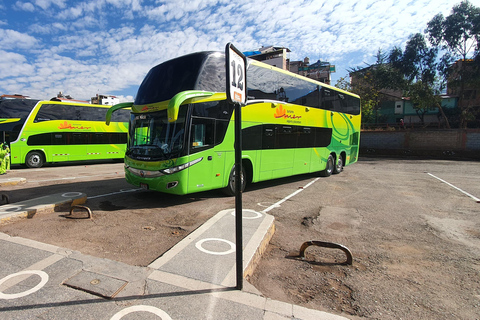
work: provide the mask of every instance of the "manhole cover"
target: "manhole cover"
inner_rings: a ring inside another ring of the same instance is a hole
[[[129,282],[123,280],[100,274],[83,270],[74,276],[65,281],[63,284],[69,287],[87,292],[96,295],[111,299],[115,297]]]

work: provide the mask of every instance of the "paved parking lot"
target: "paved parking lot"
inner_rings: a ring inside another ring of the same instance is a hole
[[[480,194],[480,162],[406,159],[362,158],[358,163],[345,168],[343,173],[325,179],[307,175],[256,184],[249,187],[243,195],[244,208],[260,212],[267,209],[275,218],[276,232],[251,281],[266,297],[313,309],[327,311],[349,317],[396,319],[401,318],[474,319],[480,307],[480,268],[478,261],[480,242],[479,198]],[[130,266],[146,266],[221,210],[233,208],[234,202],[215,191],[180,197],[175,197],[134,189],[123,181],[122,163],[51,167],[38,170],[16,169],[5,177],[27,177],[25,184],[1,187],[15,201],[59,191],[85,192],[88,196],[87,204],[91,207],[95,218],[93,222],[68,221],[59,214],[41,216],[0,227],[0,231],[77,251],[93,256],[123,262]],[[301,243],[308,240],[326,240],[341,243],[349,247],[354,255],[353,267],[341,266],[344,256],[312,248],[308,256],[309,262],[285,258],[289,253],[298,249]],[[37,223],[44,223],[40,229]]]

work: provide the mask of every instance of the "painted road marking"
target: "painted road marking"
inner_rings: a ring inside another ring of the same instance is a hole
[[[103,197],[124,193],[133,192],[142,190],[144,189],[139,188],[137,189],[123,189],[117,192],[114,192],[106,194],[93,196],[87,197],[87,199],[91,199]]]
[[[12,294],[6,294],[0,291],[0,299],[14,299],[26,296],[35,292],[41,289],[48,281],[49,277],[47,273],[43,271],[39,270],[24,270],[7,276],[0,280],[0,285],[12,278],[19,276],[22,276],[26,274],[34,274],[40,276],[41,280],[37,285],[30,289],[23,292]]]
[[[235,244],[230,241],[224,239],[216,238],[207,238],[199,241],[195,244],[196,248],[203,252],[214,255],[226,255],[235,252]],[[230,249],[222,252],[211,251],[206,249],[202,247],[202,244],[208,241],[216,241],[223,242],[227,243],[230,247]]]
[[[161,309],[152,306],[144,305],[135,305],[137,306],[132,306],[124,309],[120,311],[113,316],[112,316],[110,320],[118,320],[122,318],[126,315],[135,312],[148,312],[154,314],[158,316],[163,320],[172,320],[172,319],[166,312]]]
[[[427,174],[436,179],[442,182],[459,191],[468,196],[478,203],[480,203],[480,199],[461,189],[446,181],[432,174],[427,172]]]
[[[243,209],[242,212],[242,219],[251,220],[257,219],[262,217],[262,214],[254,210],[247,209]],[[251,217],[245,216],[245,212],[252,213],[255,215],[253,216],[249,216]],[[231,215],[234,216],[235,216],[235,210],[232,210]]]
[[[267,208],[262,211],[262,213],[266,213],[271,210],[275,208],[280,207],[280,203],[281,204],[299,193],[307,188],[320,179],[321,178],[317,178],[315,179],[300,189],[296,191],[279,201]]]

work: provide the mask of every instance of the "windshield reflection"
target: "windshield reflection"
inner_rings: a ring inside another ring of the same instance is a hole
[[[185,124],[185,120],[186,106],[180,109],[178,120],[172,123],[168,122],[166,110],[152,113],[138,114],[132,114],[129,128],[130,132],[129,137],[129,142],[127,154],[130,158],[144,160],[161,160],[170,159],[174,157],[178,157],[184,148]]]

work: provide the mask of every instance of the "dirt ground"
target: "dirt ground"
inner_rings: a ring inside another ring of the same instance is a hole
[[[456,162],[440,161],[434,164],[418,161],[395,161],[370,159],[361,161],[338,175],[319,181],[269,213],[275,216],[276,231],[267,249],[249,282],[267,297],[337,314],[353,319],[480,319],[480,204],[426,175],[425,170],[445,172],[448,178],[458,177],[467,185],[475,185],[480,190],[480,164],[476,162]],[[0,231],[13,236],[20,236],[80,251],[85,254],[111,259],[134,265],[146,266],[213,215],[220,210],[234,207],[234,198],[215,199],[219,194],[210,193],[181,198],[150,192],[128,194],[143,204],[155,202],[174,209],[156,213],[150,204],[132,213],[128,208],[128,204],[119,199],[114,202],[104,199],[88,200],[94,212],[94,220],[59,219],[65,212],[36,216],[34,220],[22,220],[0,226]],[[336,242],[346,246],[353,252],[353,265],[345,265],[345,254],[338,250],[314,247],[307,248],[305,261],[295,257],[301,243],[307,240],[318,240]],[[244,194],[244,201],[252,204],[269,195],[270,188],[252,189]]]

